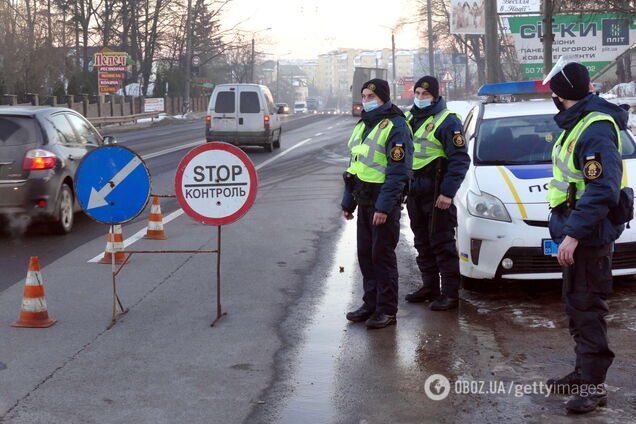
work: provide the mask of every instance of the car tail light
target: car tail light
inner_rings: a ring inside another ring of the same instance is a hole
[[[23,170],[41,170],[52,169],[55,165],[57,159],[56,155],[48,151],[41,149],[32,149],[27,152],[24,158],[23,163]]]
[[[264,127],[265,129],[269,129],[270,127],[270,116],[268,115],[264,115]]]
[[[210,129],[211,128],[212,116],[206,116],[206,129]]]

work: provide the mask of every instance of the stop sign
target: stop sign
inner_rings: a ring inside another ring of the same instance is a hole
[[[199,146],[189,152],[181,161],[177,169],[175,180],[175,190],[176,196],[183,210],[189,215],[199,222],[210,225],[224,225],[235,221],[245,214],[252,205],[256,197],[258,182],[255,168],[248,156],[240,149],[230,144],[219,142],[214,142]]]

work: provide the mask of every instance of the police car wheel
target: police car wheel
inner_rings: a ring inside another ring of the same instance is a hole
[[[461,283],[462,287],[466,290],[478,292],[485,292],[491,289],[495,286],[494,282],[492,280],[482,279],[477,279],[461,276]]]

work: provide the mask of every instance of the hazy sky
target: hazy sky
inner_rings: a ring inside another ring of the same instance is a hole
[[[274,58],[278,55],[281,59],[298,58],[313,58],[320,54],[341,47],[377,49],[391,47],[391,31],[381,26],[393,27],[399,19],[412,20],[417,19],[418,0],[372,0],[362,1],[340,0],[234,0],[225,11],[224,18],[225,27],[243,21],[238,27],[251,32],[271,27],[271,30],[261,32],[256,35],[256,50],[273,54],[269,57]],[[396,49],[421,47],[421,43],[417,35],[417,24],[409,24],[396,33]],[[258,40],[271,43],[259,46]]]

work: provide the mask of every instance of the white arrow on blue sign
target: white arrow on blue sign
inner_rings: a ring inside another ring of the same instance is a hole
[[[80,205],[86,214],[97,221],[108,224],[120,224],[134,219],[145,207],[150,197],[150,174],[143,161],[136,153],[125,147],[117,145],[99,147],[90,152],[82,159],[75,176],[75,187],[76,195]]]

